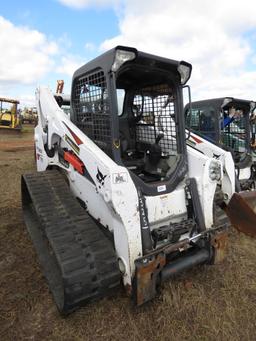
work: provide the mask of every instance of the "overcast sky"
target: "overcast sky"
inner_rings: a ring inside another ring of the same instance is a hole
[[[75,69],[106,50],[119,44],[132,46],[143,51],[179,60],[186,60],[194,65],[190,82],[193,100],[215,97],[232,96],[256,101],[256,0],[235,1],[227,0],[91,0],[22,0],[0,1],[0,96],[20,99],[23,105],[33,103],[36,85],[48,85],[54,92],[57,79],[65,79],[64,92],[69,93],[71,77]]]

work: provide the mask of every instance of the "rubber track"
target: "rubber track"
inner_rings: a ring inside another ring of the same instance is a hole
[[[62,314],[66,314],[91,301],[105,296],[120,284],[120,272],[112,243],[104,234],[99,227],[79,204],[77,200],[73,197],[63,176],[57,171],[47,171],[23,175],[22,180],[22,202],[25,222],[36,250],[46,278],[58,308]]]

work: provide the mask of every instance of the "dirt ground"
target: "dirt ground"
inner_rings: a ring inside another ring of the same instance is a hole
[[[134,307],[121,288],[115,296],[87,306],[65,318],[59,316],[45,280],[41,273],[34,250],[25,227],[22,216],[20,194],[20,177],[22,173],[34,170],[32,130],[28,128],[21,136],[0,136],[0,301],[0,340],[86,340],[90,341],[107,340],[151,341],[156,340],[256,340],[256,241],[232,231],[230,237],[228,256],[223,263],[215,266],[201,266],[182,274],[164,286],[158,297],[152,302],[140,308]]]

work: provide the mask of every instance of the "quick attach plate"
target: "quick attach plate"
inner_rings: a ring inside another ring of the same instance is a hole
[[[136,271],[135,281],[136,289],[136,304],[141,305],[146,302],[154,298],[156,294],[157,282],[159,274],[162,269],[166,263],[166,257],[163,251],[156,255],[149,256],[149,258],[142,258],[135,261]]]

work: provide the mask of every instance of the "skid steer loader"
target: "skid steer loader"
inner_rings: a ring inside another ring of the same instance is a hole
[[[255,190],[256,173],[255,152],[255,147],[253,141],[253,125],[252,114],[256,102],[228,97],[223,98],[209,99],[200,101],[192,102],[190,111],[190,104],[186,105],[184,110],[186,127],[193,132],[225,150],[230,151],[233,157],[235,165],[237,178],[236,187],[236,191],[247,190]],[[199,147],[204,148],[203,142]]]
[[[72,82],[70,119],[59,106],[49,88],[40,87],[37,91],[38,123],[35,129],[35,152],[38,172],[22,175],[22,202],[25,221],[59,311],[65,314],[86,303],[105,296],[120,285],[120,279],[138,306],[154,298],[160,284],[179,272],[199,264],[215,263],[221,260],[227,243],[227,225],[218,204],[225,208],[231,218],[236,223],[237,206],[241,215],[236,228],[248,234],[255,235],[255,214],[253,208],[255,196],[247,199],[234,197],[235,187],[235,172],[231,156],[224,172],[221,161],[204,155],[191,146],[186,146],[182,91],[191,74],[192,66],[185,61],[180,62],[148,54],[129,47],[117,46],[78,69],[74,74]],[[221,202],[215,202],[216,192],[221,193]],[[249,214],[251,221],[242,219],[245,211]]]

